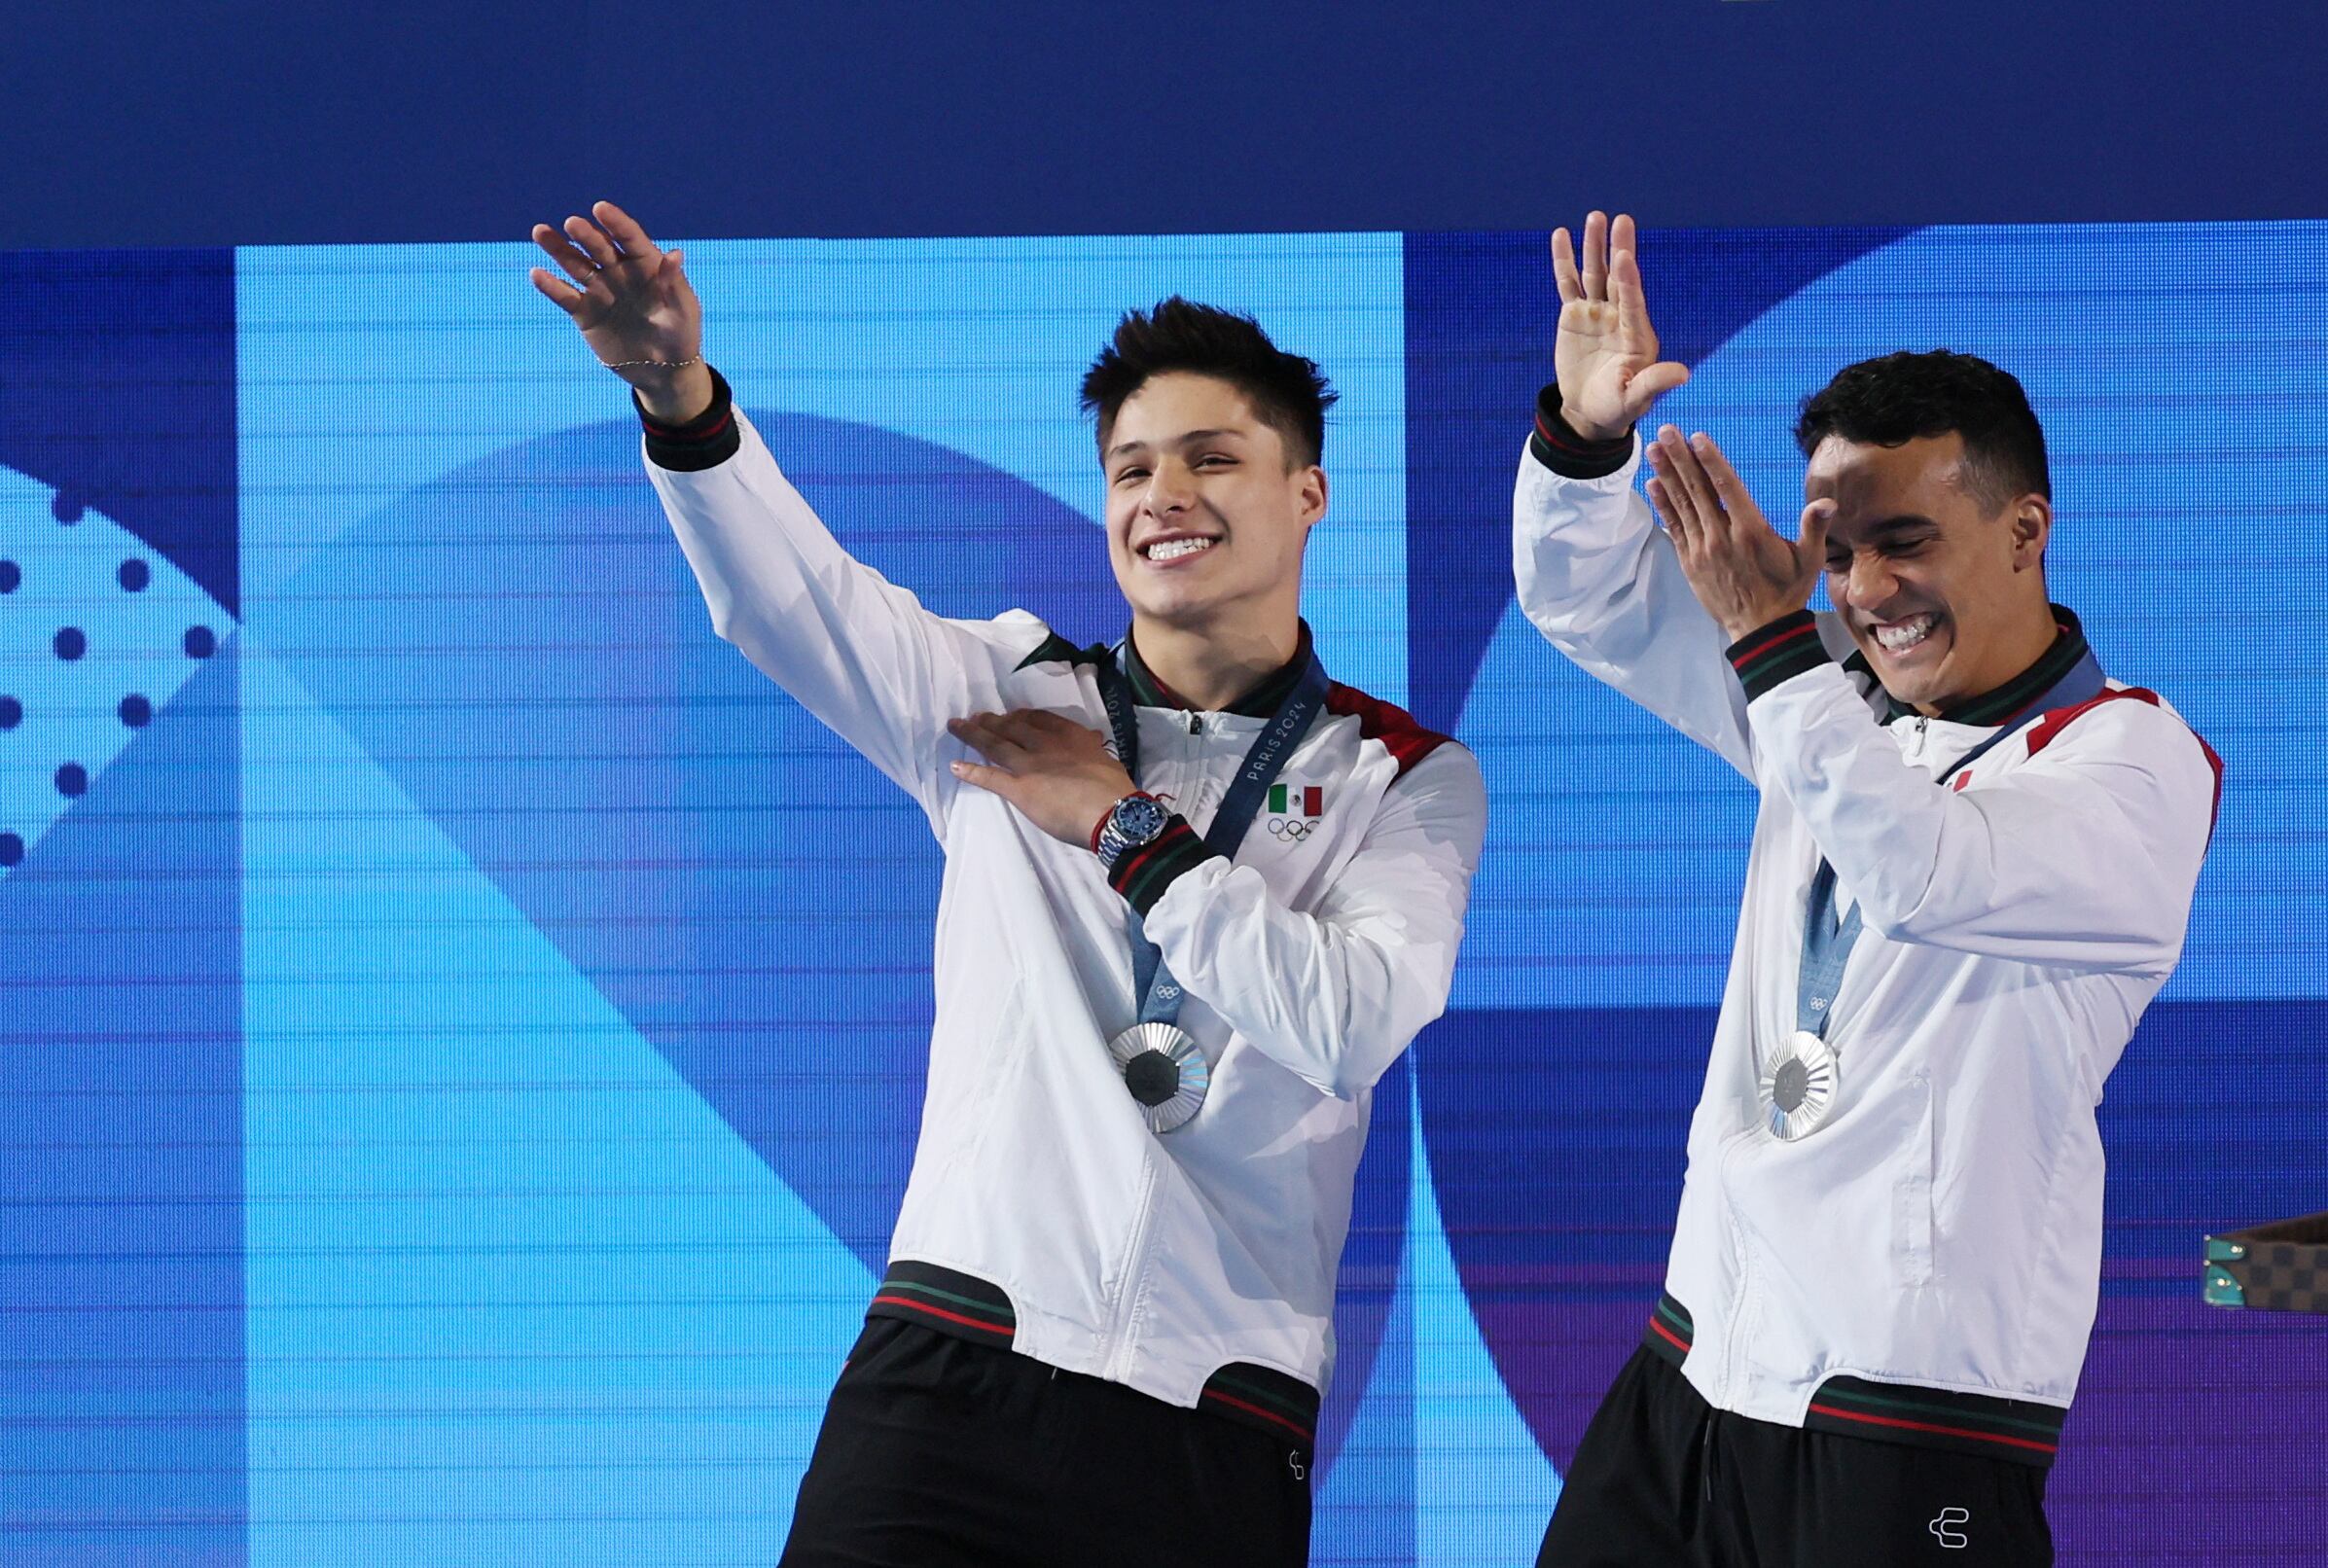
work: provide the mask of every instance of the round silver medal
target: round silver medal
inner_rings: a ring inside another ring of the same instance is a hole
[[[1172,1024],[1147,1021],[1125,1031],[1110,1042],[1110,1051],[1130,1094],[1141,1106],[1150,1128],[1159,1134],[1173,1131],[1193,1118],[1204,1101],[1209,1086],[1209,1064],[1193,1038]]]
[[[1759,1097],[1767,1126],[1777,1139],[1791,1141],[1808,1135],[1821,1125],[1833,1103],[1839,1086],[1840,1066],[1836,1053],[1818,1034],[1799,1029],[1764,1070],[1759,1082]]]

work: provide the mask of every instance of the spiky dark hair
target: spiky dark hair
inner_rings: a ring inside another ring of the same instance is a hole
[[[1128,310],[1086,374],[1081,390],[1082,409],[1095,417],[1098,440],[1104,447],[1122,406],[1153,376],[1176,371],[1207,375],[1236,386],[1251,404],[1257,416],[1280,435],[1291,466],[1318,463],[1322,455],[1325,411],[1339,400],[1313,360],[1278,349],[1253,317],[1173,295],[1146,311]]]
[[[1956,432],[1964,442],[1963,481],[1968,491],[1990,513],[2028,492],[2051,497],[2047,453],[2041,426],[2018,378],[1984,358],[1948,350],[1900,351],[1855,363],[1839,372],[1826,387],[1804,402],[1795,429],[1796,444],[1807,458],[1829,436],[1871,445],[1897,446],[1916,439]]]

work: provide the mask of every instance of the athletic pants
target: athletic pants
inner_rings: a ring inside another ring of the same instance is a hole
[[[1000,1347],[976,1344],[912,1323],[877,1317],[868,1321],[831,1398],[797,1505],[782,1568],[1297,1568],[1307,1561],[1310,1453],[1245,1424],[1161,1401],[1119,1384],[1056,1369]]]
[[[1642,1347],[1632,1355],[1588,1427],[1563,1484],[1538,1558],[1538,1568],[2045,1568],[2054,1561],[2050,1532],[2041,1508],[2045,1470],[2008,1460],[1789,1427],[1712,1409],[1671,1363]]]

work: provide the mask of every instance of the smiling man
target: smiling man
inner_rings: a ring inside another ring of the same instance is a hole
[[[1553,242],[1560,306],[1556,362],[1516,488],[1516,569],[1524,611],[1561,653],[1735,765],[1762,793],[1731,969],[1697,1114],[1664,1298],[1576,1452],[1540,1552],[1545,1567],[2050,1563],[2042,1495],[2096,1310],[2104,1159],[2094,1114],[2103,1082],[2178,956],[2220,784],[2214,755],[2157,694],[2105,678],[2076,618],[2048,600],[2044,566],[2053,515],[2043,433],[2018,380],[1985,360],[1943,351],[1894,354],[1847,367],[1804,406],[1795,436],[1809,462],[1799,543],[1772,530],[1713,441],[1666,426],[1648,446],[1647,504],[1630,487],[1642,448],[1631,428],[1688,371],[1657,357],[1629,220],[1592,215],[1579,257],[1565,230]],[[1823,571],[1834,612],[1808,608]]]
[[[1101,456],[1107,552],[1130,612],[1130,633],[1114,647],[1076,648],[1023,610],[986,621],[943,620],[840,549],[700,357],[700,310],[678,252],[664,253],[618,207],[534,232],[557,269],[533,278],[638,396],[650,473],[722,635],[914,798],[947,854],[935,952],[936,1012],[920,1137],[887,1271],[829,1407],[783,1557],[785,1564],[1299,1564],[1307,1559],[1314,1419],[1333,1363],[1332,1304],[1374,1084],[1445,1004],[1486,812],[1474,759],[1391,707],[1329,681],[1298,610],[1305,542],[1328,511],[1321,451],[1330,394],[1312,362],[1277,349],[1250,319],[1177,299],[1125,317],[1083,383]]]

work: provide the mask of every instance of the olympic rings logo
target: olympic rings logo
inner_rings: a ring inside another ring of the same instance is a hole
[[[1268,822],[1269,831],[1282,840],[1291,843],[1298,843],[1306,839],[1318,825],[1316,820],[1285,817],[1271,817]]]

